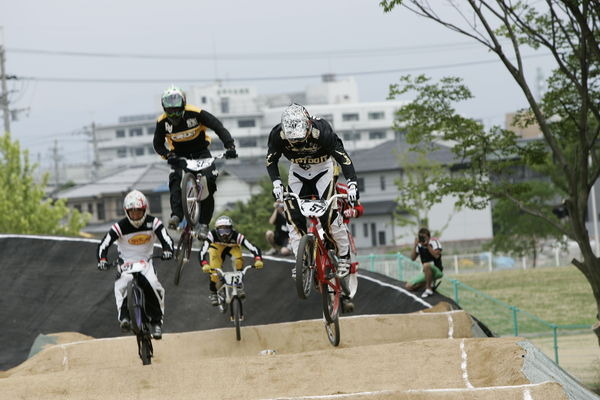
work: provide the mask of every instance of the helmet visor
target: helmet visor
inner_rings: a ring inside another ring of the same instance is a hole
[[[309,129],[309,125],[307,120],[287,119],[282,122],[282,128],[285,136],[287,140],[294,141],[303,140],[307,134]]]
[[[176,93],[175,93],[164,96],[162,99],[162,102],[163,108],[181,108],[184,106],[183,102],[183,98],[180,94]]]

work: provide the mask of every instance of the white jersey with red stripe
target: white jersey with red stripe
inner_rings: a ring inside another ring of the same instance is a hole
[[[148,215],[142,225],[138,228],[134,227],[126,217],[114,224],[99,244],[97,254],[98,259],[106,258],[109,247],[116,241],[120,258],[127,262],[134,262],[152,257],[154,244],[158,238],[162,246],[164,252],[167,250],[173,252],[173,242],[160,220],[154,216]]]

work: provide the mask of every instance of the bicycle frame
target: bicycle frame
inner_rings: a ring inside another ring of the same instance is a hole
[[[200,216],[200,202],[208,197],[209,193],[206,189],[207,181],[206,175],[209,169],[216,160],[224,157],[224,152],[214,156],[201,159],[191,159],[179,158],[185,163],[182,169],[184,172],[181,183],[182,203],[185,218],[186,218],[188,225],[194,226],[198,223]]]
[[[242,271],[229,271],[225,272],[220,268],[216,268],[215,270],[221,279],[220,281],[221,285],[217,290],[218,301],[218,305],[221,312],[224,313],[229,309],[230,313],[230,320],[235,324],[236,339],[241,341],[241,322],[244,318],[242,303],[242,298],[239,294],[239,291],[243,290],[243,278],[248,269],[252,268],[252,265],[248,265]]]

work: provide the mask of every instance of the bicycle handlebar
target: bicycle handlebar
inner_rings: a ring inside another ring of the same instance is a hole
[[[214,272],[215,271],[221,276],[223,276],[225,272],[242,272],[243,276],[247,271],[247,270],[254,267],[252,264],[245,266],[243,270],[239,271],[224,271],[220,268],[214,268]]]
[[[121,259],[121,263],[119,259],[112,261],[108,261],[107,259],[107,264],[106,264],[108,269],[117,267],[120,265],[126,264],[127,263],[122,260]],[[152,255],[150,257],[136,261],[130,262],[128,263],[132,263],[142,261],[149,261],[153,259],[162,259],[162,255]]]

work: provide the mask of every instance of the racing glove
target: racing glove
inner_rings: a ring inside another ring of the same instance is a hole
[[[171,251],[167,250],[168,251],[163,251],[162,256],[161,254],[161,259],[164,260],[169,260],[173,258],[173,253]]]
[[[176,166],[178,165],[179,160],[177,156],[174,152],[170,152],[166,154],[167,162],[169,165]]]
[[[345,210],[344,211],[343,213],[346,218],[354,218],[357,216],[358,212],[358,211],[353,208],[349,208]]]
[[[348,185],[347,194],[348,201],[353,204],[355,204],[359,196],[358,193],[357,183],[353,181],[350,181],[346,184]]]
[[[103,271],[107,270],[108,268],[108,262],[106,258],[103,258],[98,261],[98,265],[97,266],[98,270]]]
[[[227,159],[233,159],[238,157],[235,146],[233,145],[232,145],[226,149],[224,156]]]
[[[254,268],[259,269],[263,268],[264,265],[261,257],[257,256],[255,257]]]
[[[202,263],[202,271],[205,273],[211,273],[212,270],[210,265],[207,261],[203,260]]]
[[[283,196],[284,188],[282,184],[281,180],[277,179],[278,180],[273,181],[273,188],[272,192],[275,199],[279,201],[283,202]]]

